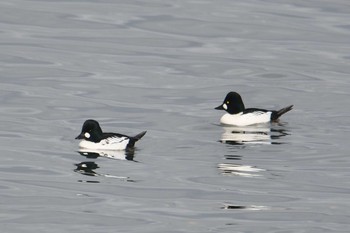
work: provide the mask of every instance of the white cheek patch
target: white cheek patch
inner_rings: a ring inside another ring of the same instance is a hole
[[[226,111],[227,109],[227,105],[225,104],[223,104],[223,107]]]
[[[84,134],[85,138],[90,138],[90,134],[87,132]]]

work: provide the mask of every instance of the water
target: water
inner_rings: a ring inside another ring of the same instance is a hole
[[[350,4],[346,1],[226,1],[94,1],[17,0],[0,2],[0,98],[0,147],[2,155],[0,161],[0,212],[1,232],[249,232],[348,232],[350,219],[349,156],[348,138],[350,129],[349,93],[350,53],[349,40]],[[241,129],[224,128],[218,124],[222,112],[212,109],[221,103],[227,92],[232,90],[241,93],[246,106],[277,109],[294,103],[295,109],[283,116],[279,124]],[[133,135],[148,129],[146,136],[138,144],[134,154],[119,152],[101,154],[78,152],[78,142],[73,139],[79,134],[83,121],[89,118],[97,119],[105,130]]]

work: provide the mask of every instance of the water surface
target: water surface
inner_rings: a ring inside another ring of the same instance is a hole
[[[0,122],[0,147],[2,155],[0,160],[1,232],[242,232],[348,232],[350,219],[349,156],[348,138],[350,129],[349,92],[350,55],[349,40],[350,4],[346,1],[226,1],[94,1],[17,0],[0,2]],[[279,123],[241,129],[219,126],[219,117],[224,113],[212,109],[221,103],[227,92],[232,90],[241,93],[247,107],[277,109],[294,103],[294,110],[284,115]],[[139,142],[134,154],[85,152],[78,152],[78,142],[73,139],[79,134],[83,121],[90,118],[98,120],[104,130],[132,135],[147,129],[147,135]]]

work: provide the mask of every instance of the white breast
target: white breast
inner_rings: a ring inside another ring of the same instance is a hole
[[[227,113],[222,116],[220,120],[221,124],[240,126],[245,126],[254,124],[265,123],[270,122],[271,116],[271,112],[269,112],[255,111],[255,112],[243,114],[244,113],[233,114],[229,114]]]
[[[79,147],[82,148],[86,149],[90,149],[97,150],[95,149],[106,150],[125,150],[128,144],[130,139],[126,137],[111,137],[106,139],[99,141],[101,142],[96,143],[89,141],[83,140],[79,143]]]

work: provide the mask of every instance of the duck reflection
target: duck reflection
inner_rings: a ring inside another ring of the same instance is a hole
[[[225,205],[221,207],[221,209],[228,210],[251,210],[255,211],[260,210],[269,210],[270,208],[266,206],[251,205],[247,206],[238,205],[230,204],[223,204]]]
[[[288,134],[285,128],[275,128],[268,124],[261,124],[259,125],[255,125],[239,127],[233,126],[223,126],[224,132],[221,136],[220,142],[233,145],[254,144],[280,144],[280,142],[275,141]]]
[[[134,161],[134,150],[125,150],[127,151],[121,150],[103,150],[79,149],[77,152],[81,155],[86,157],[87,158],[92,158],[94,159],[100,157],[104,157],[112,159],[121,160],[125,160]]]
[[[81,155],[89,159],[96,159],[100,157],[118,160],[123,160],[134,161],[134,150],[125,150],[121,151],[115,150],[98,150],[84,149],[80,148],[77,152]],[[95,176],[112,178],[121,179],[125,180],[129,182],[133,182],[135,181],[128,178],[130,177],[122,176],[118,176],[107,174],[99,173],[95,171],[99,168],[100,168],[98,164],[94,162],[90,161],[86,162],[82,162],[74,165],[77,167],[73,171],[87,176]],[[101,181],[84,181],[84,182],[93,183],[98,183]],[[78,182],[83,182],[82,179]]]
[[[222,174],[227,175],[233,175],[245,177],[259,177],[263,175],[258,174],[258,173],[266,170],[262,169],[253,166],[247,165],[243,165],[231,163],[220,163],[222,164],[218,164],[218,168],[221,172]]]
[[[76,168],[74,171],[80,173],[84,175],[91,176],[98,176],[100,175],[93,170],[100,168],[99,167],[95,162],[80,162],[82,163],[75,164]]]
[[[95,170],[99,168],[99,166],[94,162],[80,162],[82,163],[75,164],[76,168],[74,171],[83,175],[90,176],[101,176],[105,177],[121,179],[125,179],[128,181],[133,181],[128,179],[129,177],[120,176],[116,176],[108,174],[104,174],[95,172]],[[99,183],[98,181],[94,181],[95,183]],[[87,181],[91,183],[93,181]]]

